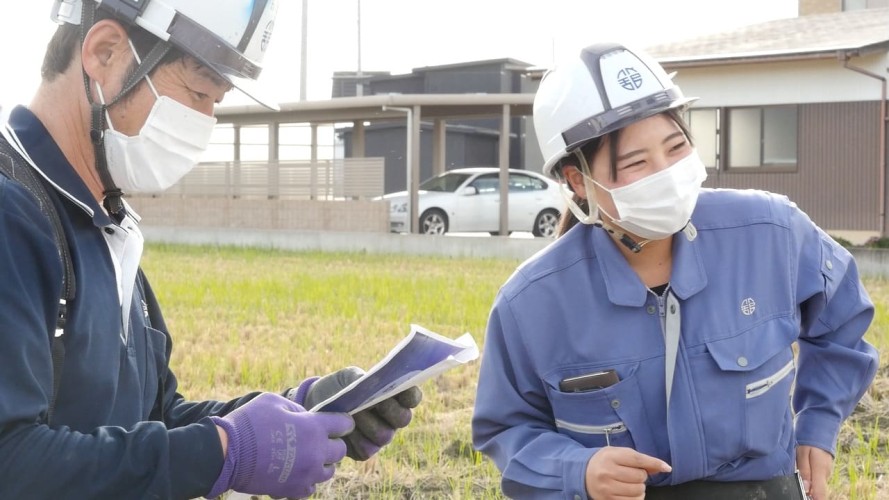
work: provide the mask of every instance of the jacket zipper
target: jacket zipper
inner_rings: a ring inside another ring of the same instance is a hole
[[[749,384],[746,387],[746,398],[749,399],[757,397],[768,391],[772,386],[776,384],[788,375],[794,369],[794,361],[791,359],[787,364],[774,374],[764,379],[759,380]]]
[[[610,437],[612,434],[626,432],[627,430],[626,426],[623,422],[619,422],[612,424],[598,426],[594,425],[586,425],[576,424],[562,420],[556,418],[555,423],[558,428],[566,429],[571,431],[588,434],[605,434],[606,442],[610,447]]]

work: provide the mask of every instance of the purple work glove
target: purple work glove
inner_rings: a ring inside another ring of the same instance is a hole
[[[276,497],[302,498],[313,494],[316,484],[329,480],[335,472],[335,466],[346,454],[346,446],[340,437],[354,430],[354,422],[350,416],[342,413],[306,412],[302,406],[277,394],[264,393],[224,417],[211,417],[215,424],[223,429],[228,436],[228,447],[222,472],[206,498],[213,498],[230,489],[238,492]]]
[[[353,415],[356,430],[343,437],[347,448],[347,456],[357,461],[364,461],[374,455],[384,446],[390,443],[394,437],[396,429],[406,427],[412,419],[412,409],[419,405],[423,395],[418,387],[414,386]],[[354,366],[345,368],[316,380],[312,379],[303,382],[297,390],[292,392],[297,401],[302,400],[305,408],[311,408],[327,399],[366,373],[360,368]]]

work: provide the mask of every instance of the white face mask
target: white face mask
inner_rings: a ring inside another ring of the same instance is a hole
[[[217,119],[194,110],[166,96],[159,96],[147,75],[146,81],[156,97],[156,101],[138,135],[130,137],[115,130],[108,116],[109,129],[105,131],[104,145],[109,172],[116,186],[126,193],[155,193],[168,189],[192,169],[198,162],[209,143]],[[97,82],[97,94],[101,103],[105,104],[104,97]]]
[[[695,150],[691,154],[665,169],[622,187],[609,190],[596,182],[598,186],[610,194],[620,219],[614,217],[599,206],[601,210],[612,218],[613,222],[628,232],[649,240],[664,239],[682,230],[688,223],[695,207],[702,183],[707,177],[705,166]]]

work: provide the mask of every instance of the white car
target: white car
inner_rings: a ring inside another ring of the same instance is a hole
[[[419,233],[426,234],[444,234],[448,232],[488,232],[495,235],[499,233],[500,195],[499,169],[487,167],[453,169],[420,183],[418,194]],[[530,232],[537,237],[551,237],[555,235],[561,211],[565,204],[556,181],[532,171],[509,169],[508,232]],[[404,191],[385,195],[379,198],[390,202],[390,229],[394,232],[406,232],[410,230],[407,219],[408,205],[408,193]]]

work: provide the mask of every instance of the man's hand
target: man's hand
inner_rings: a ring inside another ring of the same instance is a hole
[[[407,426],[412,418],[412,409],[419,405],[423,395],[418,387],[412,387],[354,415],[355,430],[343,438],[347,447],[347,456],[358,461],[366,460],[375,454],[384,446],[392,441],[396,430]],[[308,409],[325,400],[363,375],[365,371],[356,367],[348,367],[320,378],[312,384],[306,392],[303,405]]]
[[[603,447],[592,456],[586,467],[585,484],[588,496],[596,500],[625,499],[643,500],[645,496],[645,483],[649,475],[657,473],[666,473],[672,470],[671,466],[660,459],[640,453],[630,448],[620,447]]]
[[[829,492],[827,484],[833,468],[833,456],[828,452],[816,447],[801,445],[797,447],[796,456],[797,467],[799,470],[806,488],[806,494],[813,500],[827,500]]]
[[[214,498],[229,489],[243,493],[268,495],[275,497],[303,498],[313,494],[316,484],[329,480],[335,472],[335,465],[345,456],[346,448],[340,437],[354,430],[354,422],[349,415],[341,413],[309,413],[301,406],[277,394],[264,393],[223,417],[211,417],[217,428],[225,455],[223,469],[207,497]]]

